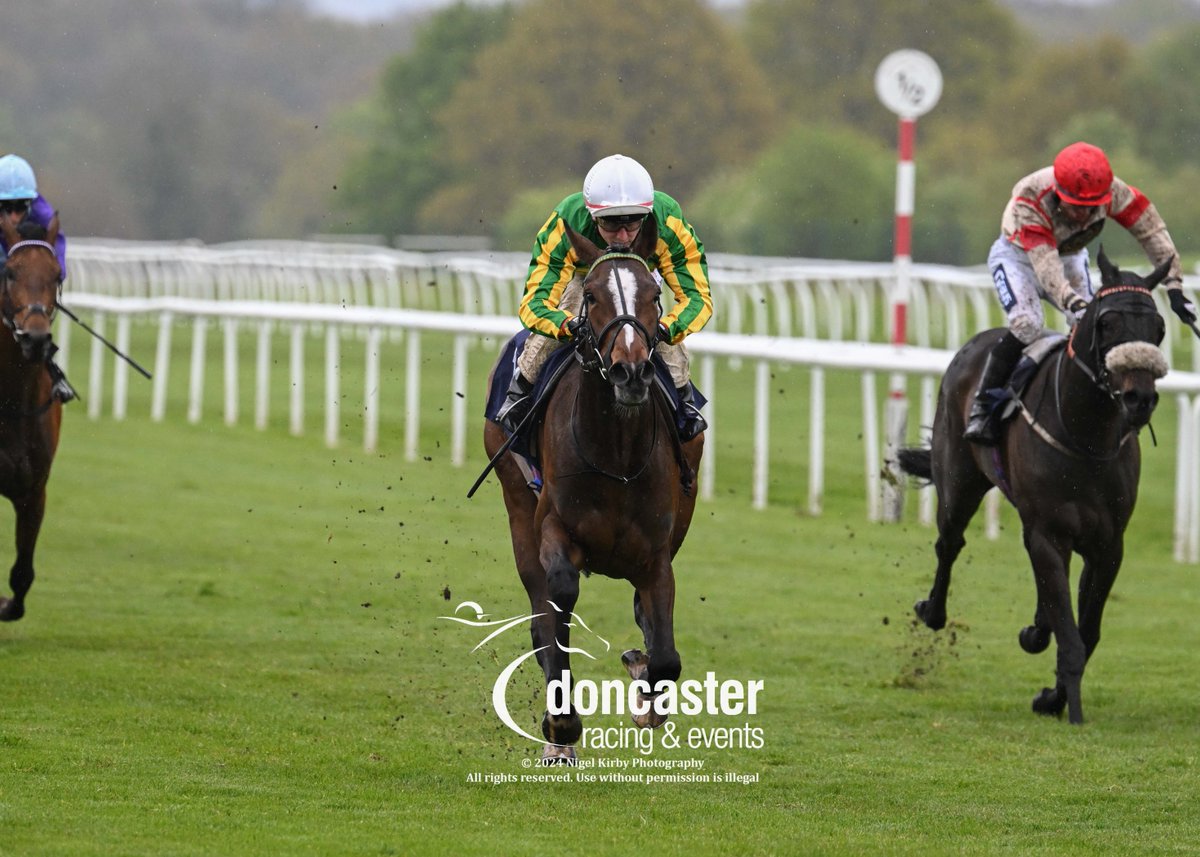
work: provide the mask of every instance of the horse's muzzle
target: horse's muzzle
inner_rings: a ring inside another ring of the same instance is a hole
[[[52,337],[49,329],[43,330],[18,330],[13,333],[17,341],[24,359],[31,362],[44,362],[50,354],[52,343]]]
[[[654,368],[650,360],[644,360],[636,363],[622,362],[614,363],[609,370],[609,379],[613,386],[617,403],[624,406],[633,407],[645,404],[649,397],[650,390],[654,377]]]
[[[1148,390],[1141,387],[1127,389],[1121,393],[1120,398],[1127,423],[1134,428],[1141,428],[1148,424],[1159,400],[1159,394],[1155,388],[1151,386]]]

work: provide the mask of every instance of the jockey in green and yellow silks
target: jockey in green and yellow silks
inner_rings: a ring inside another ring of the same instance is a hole
[[[529,410],[532,387],[551,350],[574,336],[569,325],[581,308],[583,271],[577,267],[575,255],[565,232],[565,225],[602,248],[630,244],[637,236],[646,217],[655,217],[658,230],[657,256],[649,262],[657,277],[672,291],[676,303],[662,316],[656,350],[669,370],[686,414],[680,436],[685,442],[707,427],[694,403],[687,349],[681,344],[687,336],[702,329],[712,316],[713,310],[704,248],[673,197],[654,189],[650,175],[635,159],[615,154],[595,163],[585,179],[582,192],[569,195],[554,209],[536,238],[519,315],[522,324],[536,335],[529,338],[520,357],[499,421],[511,431]]]

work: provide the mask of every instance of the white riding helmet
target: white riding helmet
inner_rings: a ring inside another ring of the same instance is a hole
[[[38,197],[37,185],[35,175],[29,163],[24,159],[14,154],[9,154],[0,158],[0,200],[32,200]]]
[[[610,216],[634,214],[647,214],[653,209],[654,191],[652,179],[644,167],[634,159],[618,154],[601,159],[591,168],[584,179],[583,192],[585,203],[593,218]]]

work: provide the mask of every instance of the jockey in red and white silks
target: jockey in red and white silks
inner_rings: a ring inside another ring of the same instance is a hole
[[[1154,266],[1173,260],[1165,280],[1172,309],[1186,324],[1196,321],[1195,307],[1183,293],[1179,257],[1162,217],[1143,192],[1114,176],[1104,151],[1080,141],[1062,150],[1053,163],[1017,181],[1001,218],[1001,235],[992,246],[988,260],[997,296],[1007,316],[1009,332],[995,343],[988,358],[964,436],[977,443],[994,444],[998,439],[998,427],[991,418],[995,398],[987,391],[1003,387],[1024,346],[1042,336],[1046,325],[1041,300],[1049,300],[1074,322],[1093,295],[1086,246],[1099,235],[1109,217],[1129,231],[1139,242]]]

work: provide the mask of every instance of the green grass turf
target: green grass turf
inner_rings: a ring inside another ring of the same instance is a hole
[[[89,422],[78,404],[68,408],[27,617],[0,629],[0,662],[7,692],[0,727],[0,855],[154,855],[625,854],[648,847],[661,854],[1191,853],[1200,837],[1193,799],[1198,789],[1197,572],[1171,561],[1175,403],[1167,398],[1156,421],[1161,447],[1143,441],[1147,466],[1122,573],[1106,613],[1105,636],[1084,680],[1085,726],[1034,716],[1028,702],[1053,676],[1053,651],[1031,658],[1015,642],[1034,610],[1034,588],[1010,509],[995,543],[974,524],[949,598],[952,627],[936,635],[911,623],[911,606],[932,580],[932,532],[912,521],[886,526],[865,522],[857,377],[831,375],[826,510],[819,518],[805,515],[807,372],[779,370],[772,385],[772,507],[749,509],[750,427],[752,369],[720,369],[721,437],[716,500],[702,504],[677,564],[676,633],[686,676],[765,681],[757,715],[675,717],[680,728],[752,725],[762,730],[762,748],[653,750],[652,759],[703,761],[702,773],[758,775],[758,782],[585,782],[575,779],[543,783],[485,781],[525,773],[540,749],[502,727],[490,705],[492,681],[528,644],[523,630],[471,652],[480,636],[442,619],[462,600],[478,601],[494,618],[524,613],[528,605],[513,569],[503,508],[493,479],[469,502],[464,493],[483,463],[475,424],[466,468],[448,464],[448,380],[425,383],[421,459],[402,458],[402,365],[386,359],[380,452],[364,455],[349,427],[341,449],[323,447],[316,415],[305,438],[286,436],[281,409],[268,432],[222,425],[211,407],[201,426],[186,425],[177,384],[165,423],[148,421],[149,384],[135,385],[130,420]],[[614,651],[597,662],[575,658],[577,676],[599,681],[624,677],[616,653],[639,642],[624,581],[584,579],[578,611]],[[535,732],[542,707],[539,676],[522,668],[509,691],[508,703],[521,726]],[[583,758],[633,761],[643,754],[629,748],[581,752]],[[471,356],[476,389],[491,355],[481,350]],[[75,352],[71,377],[86,378],[84,354]],[[621,726],[621,717],[596,715],[588,725]],[[436,377],[443,357],[430,349],[430,374]]]

